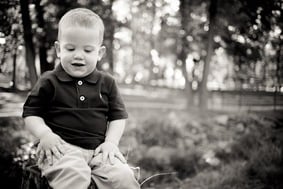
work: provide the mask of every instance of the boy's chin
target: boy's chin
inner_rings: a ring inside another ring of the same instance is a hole
[[[82,78],[88,76],[91,72],[92,74],[93,69],[92,71],[89,67],[87,70],[87,67],[74,67],[76,68],[72,67],[71,68],[69,67],[66,69],[64,69],[66,73],[72,77],[77,78]]]
[[[68,73],[71,77],[78,78],[82,78],[87,76],[88,75],[90,74],[88,73],[82,73],[78,72],[74,72],[72,73]]]

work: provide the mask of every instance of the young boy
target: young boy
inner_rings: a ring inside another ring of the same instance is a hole
[[[69,11],[60,19],[58,30],[58,41],[55,42],[55,46],[57,55],[60,60],[60,64],[52,71],[47,72],[43,74],[29,95],[24,105],[23,112],[23,116],[26,127],[40,141],[37,148],[38,156],[38,165],[42,172],[42,175],[46,177],[50,186],[54,189],[88,189],[92,179],[99,189],[136,189],[141,188],[136,180],[132,171],[126,162],[118,147],[119,141],[123,133],[125,125],[125,120],[128,116],[123,102],[114,79],[109,75],[96,69],[96,64],[102,57],[106,49],[102,45],[104,29],[103,23],[99,16],[90,10],[83,8],[78,8]]]

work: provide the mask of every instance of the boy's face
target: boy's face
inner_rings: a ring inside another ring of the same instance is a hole
[[[56,41],[55,44],[57,55],[60,59],[62,67],[70,76],[78,78],[84,77],[88,75],[94,71],[96,67],[97,63],[102,57],[105,51],[105,47],[100,45],[100,38],[98,29],[93,27],[89,27],[89,28],[77,26],[70,27],[66,27],[62,28],[61,33],[59,37],[59,41]]]

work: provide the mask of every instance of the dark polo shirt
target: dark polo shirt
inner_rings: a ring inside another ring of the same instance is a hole
[[[118,90],[117,86],[113,77],[106,73],[96,70],[85,78],[72,78],[62,69],[61,64],[55,68],[55,70],[44,73],[28,96],[23,108],[23,117],[32,116],[38,116],[43,118],[45,122],[52,130],[52,131],[60,136],[66,141],[72,144],[88,149],[94,149],[104,141],[108,122],[113,120],[124,119],[128,117],[124,104]]]

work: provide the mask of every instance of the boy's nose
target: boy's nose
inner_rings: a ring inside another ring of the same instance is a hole
[[[83,56],[81,52],[76,52],[74,55],[74,59],[83,59]]]

